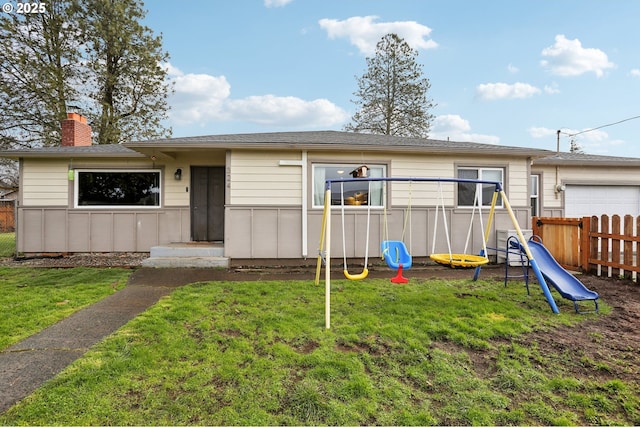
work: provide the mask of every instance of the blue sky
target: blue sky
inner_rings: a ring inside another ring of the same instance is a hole
[[[183,0],[179,1],[147,0],[145,25],[163,36],[164,49],[170,53],[169,77],[175,84],[169,123],[176,137],[214,134],[309,130],[341,130],[355,112],[354,95],[358,78],[366,71],[366,58],[374,55],[375,45],[385,33],[395,32],[419,52],[418,60],[431,84],[429,95],[436,103],[431,138],[539,148],[556,150],[556,130],[561,130],[560,149],[567,152],[572,138],[589,154],[640,157],[640,68],[640,1],[631,0],[483,0]],[[576,133],[621,121],[625,122],[572,136]]]

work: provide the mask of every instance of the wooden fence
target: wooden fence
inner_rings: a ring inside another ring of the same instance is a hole
[[[15,229],[15,200],[0,200],[0,233],[13,232]]]
[[[622,218],[618,215],[603,215],[578,218],[550,218],[534,217],[532,226],[533,234],[541,237],[544,244],[561,265],[570,270],[578,270],[599,276],[635,278],[640,271],[637,254],[640,242],[640,216],[635,218],[631,215],[627,215]]]

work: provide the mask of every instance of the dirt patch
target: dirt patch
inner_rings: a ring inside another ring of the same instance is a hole
[[[590,276],[580,276],[580,280],[590,289],[599,293],[601,299],[613,308],[611,314],[594,317],[576,326],[563,326],[547,331],[527,335],[527,341],[537,341],[541,353],[546,354],[555,353],[566,356],[564,361],[557,361],[573,372],[577,377],[607,380],[615,378],[635,382],[640,376],[640,285],[628,280]]]

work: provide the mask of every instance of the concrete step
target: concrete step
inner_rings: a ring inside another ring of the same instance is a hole
[[[151,247],[150,252],[150,258],[163,257],[224,257],[224,246],[221,244],[209,244],[187,243],[178,243],[172,244]]]
[[[144,267],[157,268],[229,268],[229,258],[218,256],[153,256],[142,261],[141,265]]]

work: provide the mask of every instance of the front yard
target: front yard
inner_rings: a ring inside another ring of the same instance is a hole
[[[324,291],[309,279],[284,281],[206,282],[181,287],[91,350],[51,382],[0,416],[0,423],[15,425],[54,424],[95,425],[279,425],[358,424],[559,425],[640,424],[640,356],[638,343],[640,292],[637,285],[610,280],[606,288],[595,287],[603,299],[601,315],[576,315],[570,303],[557,299],[562,314],[554,316],[534,284],[530,298],[519,283],[505,287],[501,281],[491,279],[475,282],[465,279],[413,279],[409,285],[393,285],[382,279],[369,279],[361,282],[335,281],[332,293],[332,330],[324,330]],[[44,270],[8,269],[2,271],[0,303],[18,305],[37,298],[43,302],[11,312],[10,317],[41,318],[73,305],[75,309],[122,287],[130,270],[102,269],[93,274],[85,269]],[[96,288],[81,299],[82,288]],[[43,326],[35,324],[25,336]],[[62,293],[53,283],[70,290]]]

